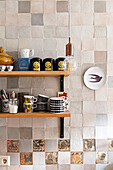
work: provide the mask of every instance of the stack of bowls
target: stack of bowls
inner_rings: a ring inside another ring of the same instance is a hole
[[[64,99],[57,97],[54,97],[50,98],[50,112],[55,113],[60,113],[64,112]]]

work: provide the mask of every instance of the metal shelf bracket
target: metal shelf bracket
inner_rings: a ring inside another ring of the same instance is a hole
[[[61,117],[60,120],[60,138],[64,138],[64,117]],[[63,92],[64,92],[64,75],[61,75],[60,78],[60,91]]]

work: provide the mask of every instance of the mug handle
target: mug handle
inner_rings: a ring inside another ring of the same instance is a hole
[[[34,104],[33,109],[37,108],[37,104]]]
[[[33,57],[34,55],[34,49],[30,49],[29,54],[30,57]]]
[[[37,98],[34,97],[34,102],[37,102]]]

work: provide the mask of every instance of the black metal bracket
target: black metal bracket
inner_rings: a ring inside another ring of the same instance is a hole
[[[64,92],[64,75],[61,75],[60,78],[60,91],[63,92]]]
[[[60,138],[64,138],[64,117],[61,117],[60,120]]]
[[[64,138],[64,117],[61,117],[60,120],[60,138]],[[64,75],[61,75],[60,78],[60,91],[63,92],[64,92]]]

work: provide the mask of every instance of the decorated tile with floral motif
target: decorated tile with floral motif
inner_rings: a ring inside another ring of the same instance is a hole
[[[58,152],[46,152],[45,154],[45,158],[46,164],[57,164],[58,162]]]
[[[33,140],[33,152],[44,152],[45,150],[45,140]]]
[[[67,140],[59,140],[58,143],[58,151],[70,151],[70,140],[69,139]]]
[[[7,143],[7,151],[10,152],[19,152],[19,140],[8,140]]]
[[[83,150],[86,151],[95,151],[96,150],[95,143],[95,139],[84,139],[83,142]]]
[[[96,155],[96,164],[107,164],[108,162],[108,153],[106,152],[97,152]]]
[[[32,165],[33,163],[33,162],[32,159],[33,161],[32,157],[32,153],[30,152],[23,152],[21,153],[20,154],[20,165]]]
[[[83,164],[83,152],[71,152],[71,164]]]
[[[108,147],[109,151],[113,151],[113,139],[108,139]]]

